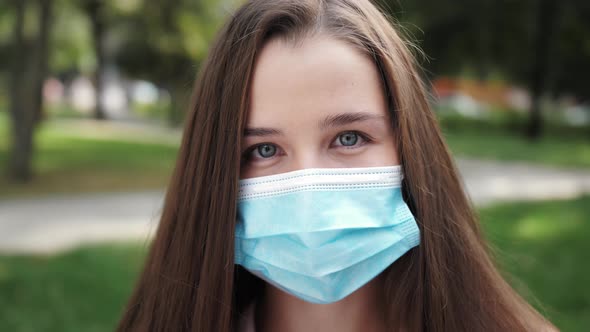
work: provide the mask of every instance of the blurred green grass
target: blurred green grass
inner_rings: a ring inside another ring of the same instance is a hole
[[[489,160],[514,161],[568,168],[590,168],[590,139],[578,138],[568,138],[556,137],[551,135],[543,137],[538,141],[532,142],[516,134],[496,132],[492,133],[462,132],[457,133],[448,131],[444,134],[453,154],[457,157],[464,157]]]
[[[82,248],[56,256],[13,256],[0,258],[0,331],[25,332],[96,332],[113,331],[117,320],[121,313],[126,299],[129,295],[145,254],[144,246],[137,244],[117,244]]]
[[[50,121],[40,127],[36,136],[36,152],[33,159],[35,176],[30,183],[24,184],[13,182],[4,174],[0,174],[0,196],[18,197],[60,193],[126,191],[165,188],[172,170],[178,147],[168,142],[160,143],[156,140],[133,138],[116,132],[106,137],[84,135],[83,130],[69,130]],[[5,171],[8,161],[9,147],[7,118],[0,113],[0,166]]]
[[[528,123],[527,113],[499,109],[491,112],[485,118],[470,118],[452,113],[439,112],[438,117],[441,128],[449,146],[455,156],[483,159],[507,161],[520,161],[569,168],[590,168],[590,126],[575,127],[564,123],[557,119],[552,119],[549,115],[545,121],[543,137],[536,141],[530,141],[524,137],[525,129]]]
[[[506,272],[514,287],[563,331],[586,331],[590,325],[590,265],[587,257],[590,252],[590,195],[573,200],[517,203],[508,203],[487,208],[480,211],[480,216],[488,239],[502,268]]]
[[[141,266],[146,250],[143,245],[134,243],[85,247],[55,256],[0,256],[0,331],[26,332],[30,331],[65,332],[111,331],[117,323]],[[587,255],[590,250],[590,195],[575,200],[501,204],[480,210],[480,214],[486,235],[491,242],[501,266],[506,272],[511,283],[563,331],[584,332],[590,324],[590,267],[587,263]]]

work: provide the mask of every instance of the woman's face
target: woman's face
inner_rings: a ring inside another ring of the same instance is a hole
[[[247,178],[270,175],[308,168],[329,168],[387,166],[399,164],[390,117],[387,110],[387,103],[378,71],[372,60],[344,42],[328,37],[322,36],[308,39],[299,47],[295,48],[280,39],[270,40],[261,51],[254,70],[251,94],[251,101],[242,149],[241,178]]]

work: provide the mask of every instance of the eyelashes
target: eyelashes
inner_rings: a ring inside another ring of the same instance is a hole
[[[278,145],[269,142],[265,142],[250,146],[242,153],[241,160],[242,164],[250,162],[263,161],[271,160],[285,153]],[[340,133],[330,142],[330,148],[343,149],[349,150],[359,148],[365,145],[365,144],[373,142],[373,138],[367,134],[359,131],[345,131]]]
[[[335,146],[349,148],[356,148],[361,146],[369,142],[372,142],[372,138],[371,138],[366,134],[356,131],[347,131],[339,134],[332,142],[331,146]],[[333,144],[336,142],[340,143],[336,145]]]
[[[276,145],[272,143],[260,143],[247,148],[241,156],[241,160],[242,164],[250,162],[254,160],[265,160],[271,159],[276,156],[276,154],[280,152],[280,148]]]

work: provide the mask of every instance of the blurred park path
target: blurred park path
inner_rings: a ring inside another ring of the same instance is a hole
[[[8,200],[0,201],[0,252],[49,253],[73,247],[83,243],[120,240],[138,239],[147,241],[156,229],[159,215],[163,202],[163,192],[153,192],[66,195],[47,198]],[[525,200],[564,199],[575,197],[590,192],[590,171],[555,168],[522,163],[508,163],[493,161],[458,159],[458,165],[467,189],[474,203],[478,206],[504,201]]]
[[[520,162],[505,162],[484,160],[460,159],[457,162],[466,187],[475,205],[479,206],[508,201],[566,199],[570,199],[590,192],[590,170],[584,169],[567,169]]]
[[[85,243],[119,240],[140,239],[148,239],[150,232],[156,228],[161,207],[163,203],[163,192],[150,192],[124,193],[61,195],[49,198],[5,200],[0,202],[0,252],[27,253],[31,252],[48,253],[70,248]]]

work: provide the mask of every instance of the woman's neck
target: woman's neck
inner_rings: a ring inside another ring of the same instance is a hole
[[[386,330],[384,312],[382,278],[378,277],[373,280],[342,300],[329,304],[317,304],[306,302],[267,284],[264,293],[256,307],[256,332],[280,331],[287,332],[313,332],[317,331],[328,332],[334,331],[343,332],[381,332]]]

